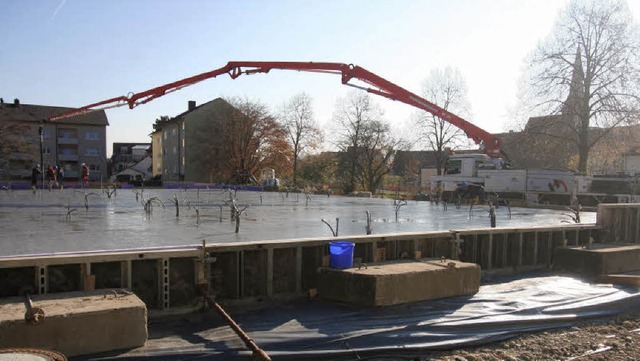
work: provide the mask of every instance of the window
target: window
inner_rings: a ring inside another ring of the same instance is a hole
[[[45,155],[50,155],[51,153],[51,148],[48,146],[43,146],[42,150],[42,154]]]
[[[49,139],[50,137],[50,133],[51,135],[50,129],[47,128],[43,128],[43,130],[42,134],[44,139]]]
[[[87,148],[85,152],[85,155],[90,156],[99,156],[100,154],[100,152],[98,148]]]
[[[96,131],[87,131],[85,134],[85,139],[88,140],[99,140],[99,133]]]
[[[460,174],[461,172],[462,160],[451,160],[447,163],[446,168],[446,174]]]
[[[121,146],[123,147],[120,147],[120,149],[119,153],[122,154],[127,154],[128,152],[128,150],[129,148],[125,146]]]
[[[175,145],[173,148],[173,154],[177,154],[177,148]]]
[[[168,136],[168,133],[167,132],[163,132],[163,136],[164,140],[166,140]]]
[[[100,167],[99,165],[89,164],[89,167],[90,171],[100,171]]]
[[[70,130],[59,130],[58,133],[60,138],[66,139],[75,138],[76,138],[76,134],[74,131]]]

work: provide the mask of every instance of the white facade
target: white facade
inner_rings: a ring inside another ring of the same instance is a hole
[[[153,175],[152,172],[152,159],[149,155],[137,163],[117,173],[112,175],[111,180],[114,183],[117,179],[124,180],[125,177],[127,181],[131,181],[138,180],[138,181],[147,180],[151,179]]]
[[[624,172],[628,174],[634,175],[640,173],[640,154],[636,153],[631,153],[633,154],[628,154],[624,155]]]

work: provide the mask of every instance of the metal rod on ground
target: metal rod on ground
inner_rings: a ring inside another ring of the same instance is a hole
[[[38,324],[44,320],[45,316],[44,310],[38,307],[34,307],[31,299],[30,298],[28,293],[25,293],[24,298],[24,303],[26,311],[25,314],[25,321],[29,324],[34,325]]]
[[[222,307],[209,296],[205,296],[205,298],[210,305],[214,307],[219,314],[226,320],[229,325],[245,344],[253,353],[254,358],[258,360],[267,361],[271,361],[270,356],[255,343],[240,327],[225,311]]]

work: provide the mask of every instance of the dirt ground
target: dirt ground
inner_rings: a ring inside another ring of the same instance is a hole
[[[427,360],[446,361],[473,361],[498,360],[515,361],[560,360],[566,361],[575,360],[604,360],[617,361],[640,360],[640,314],[628,314],[603,322],[591,322],[581,323],[569,329],[560,329],[527,335],[501,342],[475,348],[463,349],[432,354]]]

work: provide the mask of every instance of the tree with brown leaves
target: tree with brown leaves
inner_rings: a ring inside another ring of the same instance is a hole
[[[226,161],[227,169],[231,171],[231,176],[234,181],[242,183],[247,183],[264,168],[274,168],[278,174],[285,175],[289,173],[292,155],[291,149],[286,139],[286,132],[271,115],[266,106],[256,101],[235,98],[227,100],[236,109],[229,112],[221,128],[221,135],[224,140],[223,147],[225,148],[223,153],[228,155]]]

